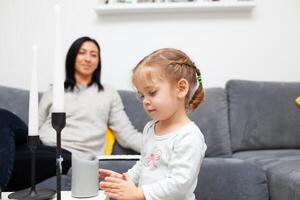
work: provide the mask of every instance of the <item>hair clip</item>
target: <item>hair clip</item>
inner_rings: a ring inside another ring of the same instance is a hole
[[[199,75],[196,75],[196,79],[199,84],[202,84],[202,79],[201,75],[197,76]]]
[[[196,73],[196,84],[195,85],[191,90],[190,94],[189,99],[193,99],[192,98],[196,92],[200,85],[202,85],[202,79],[200,74],[199,77]]]

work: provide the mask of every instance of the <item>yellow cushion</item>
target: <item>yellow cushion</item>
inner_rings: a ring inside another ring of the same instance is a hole
[[[115,134],[111,131],[113,130],[107,129],[105,138],[105,142],[104,155],[111,155],[113,148],[113,147],[115,140]]]
[[[298,106],[300,106],[300,96],[298,97],[297,97],[295,101]]]

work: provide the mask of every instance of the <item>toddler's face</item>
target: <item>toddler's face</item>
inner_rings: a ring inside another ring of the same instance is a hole
[[[151,80],[146,80],[147,78],[142,76],[142,77],[136,77],[134,83],[138,91],[138,95],[142,101],[144,109],[152,119],[157,120],[165,120],[171,117],[176,111],[178,107],[178,102],[176,89],[166,80],[161,79],[157,76],[152,77]]]

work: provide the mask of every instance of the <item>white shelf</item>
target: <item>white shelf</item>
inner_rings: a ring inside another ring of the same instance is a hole
[[[206,1],[200,2],[202,1],[196,2],[177,2],[155,3],[126,3],[104,4],[100,5],[94,10],[100,15],[110,15],[120,14],[143,13],[169,13],[188,12],[192,12],[215,11],[248,11],[252,10],[255,6],[255,0],[241,1],[231,1],[227,0],[228,1]]]

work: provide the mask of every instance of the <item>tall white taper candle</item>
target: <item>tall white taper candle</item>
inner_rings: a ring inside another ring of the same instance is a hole
[[[32,59],[31,81],[30,86],[29,107],[29,116],[28,131],[28,135],[31,136],[37,136],[38,134],[38,97],[37,78],[37,49],[38,49],[37,45],[33,45],[32,48],[33,55],[32,57],[33,61]]]
[[[64,112],[64,67],[63,56],[61,48],[61,18],[61,7],[56,3],[54,7],[54,29],[55,33],[54,38],[54,63],[53,84],[53,112]]]

